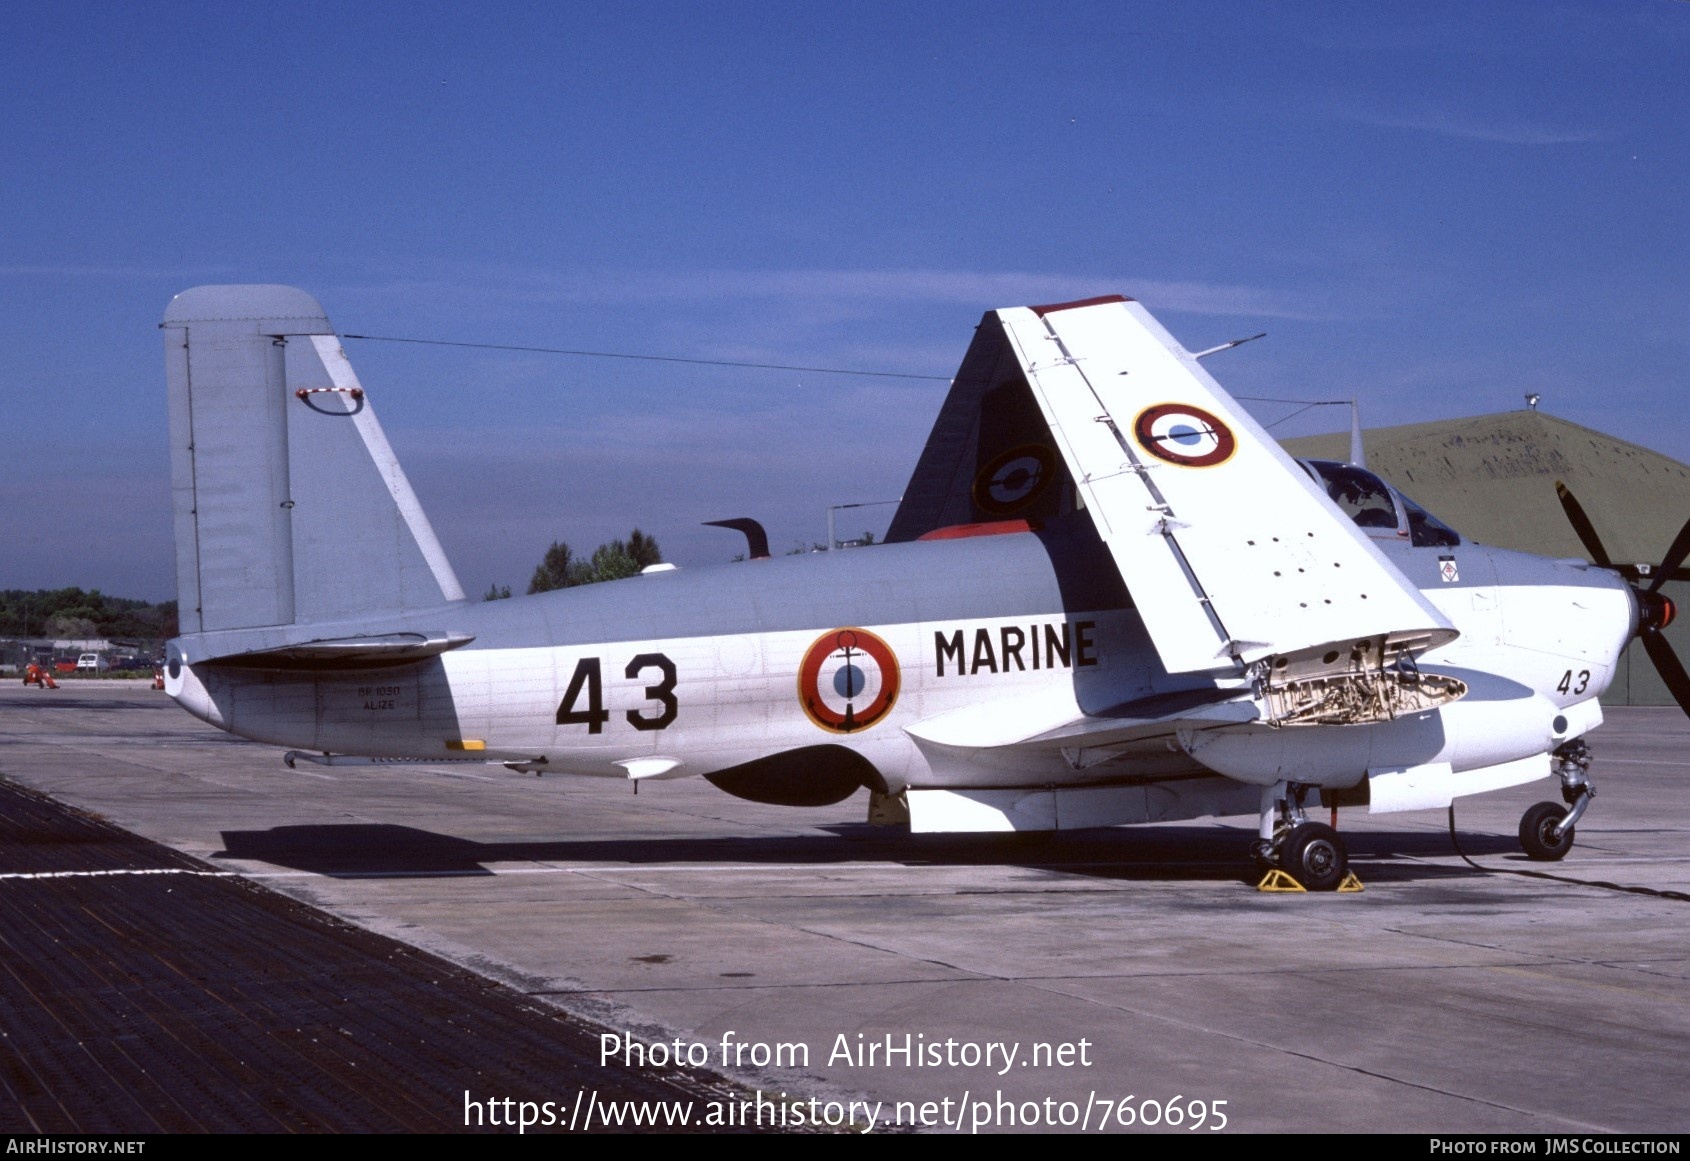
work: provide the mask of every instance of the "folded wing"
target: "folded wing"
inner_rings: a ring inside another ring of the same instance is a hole
[[[1376,664],[1453,639],[1458,633],[1334,505],[1325,494],[1138,303],[1116,299],[1058,306],[1006,309],[995,314],[1078,491],[1131,592],[1162,662],[1170,673],[1240,670],[1262,661],[1292,677],[1351,670],[1371,654]]]

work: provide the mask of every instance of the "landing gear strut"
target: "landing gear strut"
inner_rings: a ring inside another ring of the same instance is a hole
[[[1523,849],[1529,858],[1539,861],[1556,861],[1564,858],[1574,844],[1574,825],[1583,815],[1596,793],[1589,780],[1589,769],[1593,756],[1583,739],[1575,739],[1554,750],[1555,770],[1561,781],[1562,796],[1567,808],[1552,802],[1540,802],[1529,808],[1522,817],[1519,828],[1519,838]]]
[[[1251,846],[1252,855],[1263,869],[1279,869],[1288,874],[1308,891],[1334,891],[1344,882],[1348,874],[1347,848],[1333,827],[1308,820],[1303,804],[1309,786],[1293,783],[1280,783],[1263,789],[1260,836]]]

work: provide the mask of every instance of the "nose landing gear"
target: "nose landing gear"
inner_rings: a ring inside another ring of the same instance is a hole
[[[1554,750],[1555,772],[1561,780],[1562,797],[1567,807],[1551,802],[1540,802],[1529,808],[1522,817],[1518,833],[1521,845],[1528,858],[1539,861],[1559,861],[1570,851],[1574,842],[1574,827],[1597,793],[1588,778],[1592,755],[1584,739],[1575,739]]]

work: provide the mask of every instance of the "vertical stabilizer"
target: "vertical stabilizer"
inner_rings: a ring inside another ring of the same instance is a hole
[[[463,593],[319,304],[312,296],[287,286],[196,287],[173,298],[164,318],[172,455],[172,478],[180,622],[184,633],[336,621],[369,613],[421,608],[463,598]]]
[[[1072,482],[997,315],[989,312],[982,320],[955,378],[887,533],[887,542],[913,540],[944,526],[1015,519],[1041,521],[1074,509]]]

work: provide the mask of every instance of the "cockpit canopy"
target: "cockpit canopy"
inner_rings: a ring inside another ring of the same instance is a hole
[[[1323,460],[1298,460],[1307,472],[1326,488],[1328,495],[1354,523],[1376,537],[1406,538],[1415,547],[1455,546],[1461,543],[1461,536],[1426,510],[1367,470],[1349,464]]]

